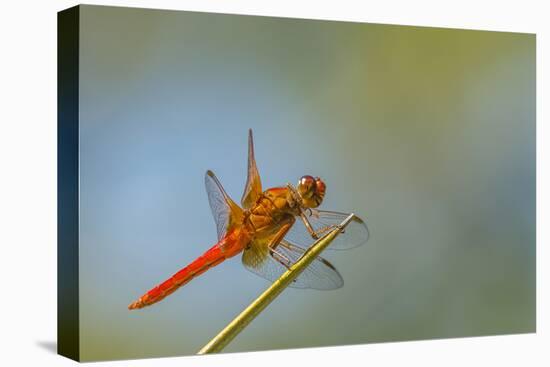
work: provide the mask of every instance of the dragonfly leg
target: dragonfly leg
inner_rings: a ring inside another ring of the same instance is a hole
[[[290,269],[291,261],[284,255],[273,248],[269,248],[270,255],[277,261],[288,269]]]
[[[286,221],[277,231],[270,239],[268,245],[269,252],[273,259],[274,259],[280,263],[288,269],[291,265],[291,261],[284,255],[278,251],[277,252],[277,247],[281,242],[291,228],[295,221],[294,217],[289,217]]]
[[[280,243],[280,245],[290,250],[299,252],[303,254],[306,250],[288,241],[283,239]]]
[[[318,239],[323,235],[328,232],[337,227],[338,226],[332,225],[323,227],[317,230],[318,231],[314,230],[305,213],[303,211],[300,213],[300,217],[304,225],[313,239]]]
[[[318,235],[313,228],[307,217],[303,211],[300,212],[300,217],[304,225],[313,239],[318,239],[319,237]]]

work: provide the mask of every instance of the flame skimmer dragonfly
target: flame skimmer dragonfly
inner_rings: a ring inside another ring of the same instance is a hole
[[[263,191],[255,160],[252,130],[249,130],[248,147],[248,176],[240,207],[229,197],[212,171],[206,171],[205,184],[209,202],[217,227],[218,242],[201,256],[129,305],[128,309],[139,309],[160,301],[205,271],[242,252],[242,262],[247,269],[266,279],[273,281],[280,277],[287,269],[303,255],[311,243],[339,225],[350,214],[315,209],[322,203],[326,188],[325,183],[318,177],[302,176],[295,188],[291,183],[283,187],[274,187]],[[343,285],[343,278],[331,263],[319,256],[311,265],[306,268],[290,286],[297,288],[309,288],[323,290],[336,289]],[[359,246],[367,241],[369,234],[366,224],[359,217],[355,216],[344,232],[334,240],[328,249],[347,249]],[[297,217],[302,223],[296,223]]]

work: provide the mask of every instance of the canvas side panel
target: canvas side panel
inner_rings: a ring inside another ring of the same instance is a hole
[[[79,6],[58,12],[58,254],[57,258],[58,270],[57,274],[58,288],[57,317],[57,345],[59,354],[75,360],[79,360],[79,214],[79,110]]]

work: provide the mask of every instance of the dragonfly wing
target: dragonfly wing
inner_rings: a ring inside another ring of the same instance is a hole
[[[355,216],[345,229],[330,245],[327,249],[340,250],[350,249],[364,244],[369,239],[369,232],[366,223],[360,218]],[[328,211],[313,209],[307,209],[305,213],[313,229],[321,236],[334,228],[348,217],[350,213],[344,213],[333,211]],[[286,236],[285,239],[298,245],[307,248],[315,241],[303,223],[295,223]]]
[[[286,271],[286,267],[270,257],[266,241],[255,239],[250,244],[248,248],[243,251],[242,262],[247,269],[265,279],[270,281],[274,281],[280,277],[280,275]]]
[[[246,209],[252,207],[262,192],[261,180],[259,175],[255,160],[254,154],[254,150],[252,130],[250,128],[249,132],[248,143],[248,168],[247,181],[243,195],[241,201],[242,206]]]
[[[211,210],[216,224],[218,240],[222,239],[225,235],[228,229],[233,225],[240,222],[243,215],[242,210],[226,193],[218,179],[212,171],[208,170],[205,176],[205,185]]]
[[[337,289],[343,286],[344,282],[342,277],[335,267],[327,260],[320,256],[317,256],[315,260],[301,273],[296,282],[297,283],[305,288],[309,288],[323,290]],[[277,250],[293,263],[297,261],[302,257],[306,250],[297,245],[286,240],[282,240]]]
[[[276,259],[271,255],[268,247],[259,243],[252,243],[250,247],[244,251],[242,261],[247,269],[265,279],[272,281],[276,280],[291,266],[302,256],[305,251],[304,249],[283,239],[275,249],[283,258]],[[295,288],[306,288],[322,290],[329,290],[339,288],[343,286],[343,279],[339,273],[332,264],[323,258],[319,256],[288,286]]]

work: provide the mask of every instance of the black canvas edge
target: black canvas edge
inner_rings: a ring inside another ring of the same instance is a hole
[[[57,354],[79,361],[80,357],[79,326],[79,40],[80,34],[79,29],[80,7],[77,6],[58,12],[57,17],[57,89],[58,94],[57,157],[57,196],[57,232]]]

